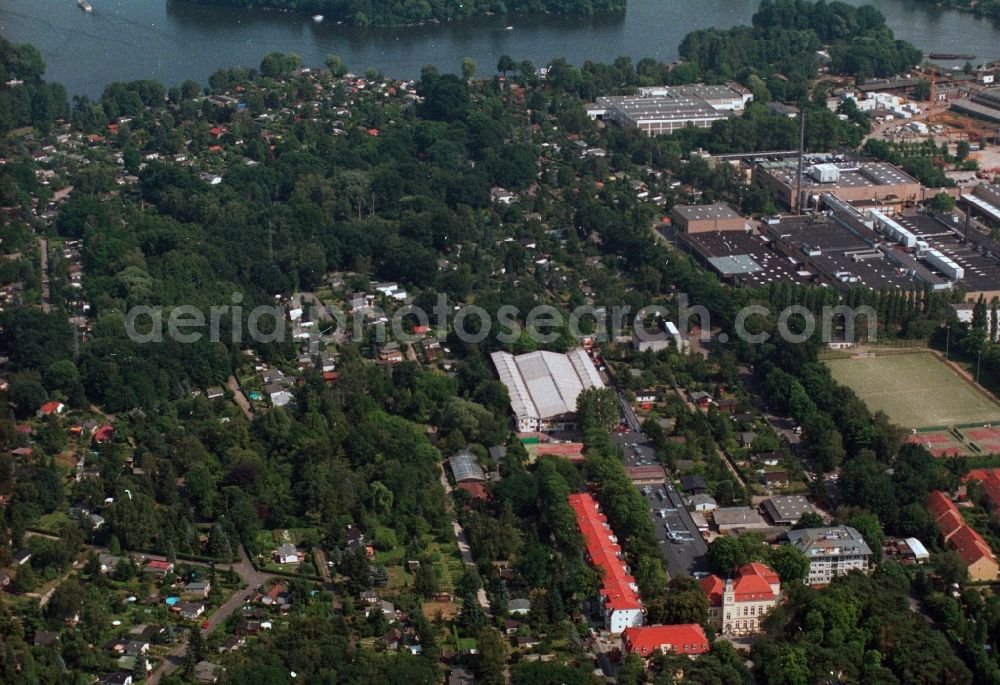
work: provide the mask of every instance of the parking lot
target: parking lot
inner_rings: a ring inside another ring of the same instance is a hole
[[[640,491],[649,503],[651,516],[670,576],[708,572],[707,547],[684,504],[683,496],[669,482],[651,486],[639,486]],[[659,463],[651,446],[643,433],[631,430],[611,434],[613,442],[622,448],[625,466],[649,466]]]

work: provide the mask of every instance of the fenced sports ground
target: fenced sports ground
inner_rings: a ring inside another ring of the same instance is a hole
[[[894,423],[909,429],[933,429],[921,434],[935,451],[958,447],[951,438],[968,437],[973,443],[978,441],[961,433],[953,427],[969,430],[971,426],[1000,425],[1000,404],[974,383],[960,374],[938,356],[930,351],[865,352],[832,357],[824,360],[836,381],[853,389],[872,411],[884,411]],[[1000,453],[1000,432],[979,437]]]

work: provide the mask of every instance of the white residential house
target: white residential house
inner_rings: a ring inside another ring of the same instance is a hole
[[[717,508],[717,504],[712,496],[704,493],[691,496],[688,500],[688,505],[691,510],[697,512],[706,512],[715,511]]]
[[[294,544],[286,543],[280,546],[275,550],[274,555],[277,563],[283,564],[292,563],[297,563],[300,561],[299,557],[299,553]]]
[[[787,535],[789,543],[799,548],[809,560],[810,567],[806,582],[810,585],[827,585],[834,578],[847,573],[852,570],[858,570],[864,573],[869,571],[872,551],[860,533],[854,528],[847,526],[812,528],[788,531]]]

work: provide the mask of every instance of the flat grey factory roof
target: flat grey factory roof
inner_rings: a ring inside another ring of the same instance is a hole
[[[1000,121],[1000,109],[968,100],[958,100],[951,103],[951,108],[994,121]]]
[[[888,90],[896,88],[902,88],[915,87],[920,83],[920,79],[909,79],[881,80],[867,82],[859,86],[858,89],[863,92],[872,92],[882,90]]]
[[[597,99],[598,105],[616,109],[631,119],[639,121],[666,121],[696,116],[724,118],[725,114],[720,112],[701,99],[689,98],[667,95],[663,96],[640,97],[632,96],[604,96]]]
[[[804,282],[809,279],[801,274],[796,263],[786,256],[773,251],[767,239],[744,231],[710,231],[690,234],[682,234],[678,236],[681,241],[724,276],[742,275],[747,285],[762,285],[774,281]]]
[[[788,495],[786,496],[778,496],[772,497],[764,502],[764,506],[775,521],[797,519],[806,513],[815,512],[813,505],[802,495]]]
[[[898,215],[893,217],[895,221],[919,238],[931,238],[937,236],[946,236],[952,233],[951,228],[941,223],[930,216],[921,214],[922,215]],[[962,224],[958,222],[953,223],[957,228],[961,228]]]
[[[764,520],[756,510],[750,507],[729,507],[727,508],[717,508],[713,514],[713,519],[717,525],[722,526],[759,525],[765,524]]]
[[[958,236],[954,234],[950,236],[935,238],[928,241],[931,246],[939,250],[964,269],[964,276],[962,282],[971,290],[1000,290],[1000,261],[990,256],[983,255],[968,245],[963,244]]]
[[[733,99],[742,95],[727,85],[718,85],[690,84],[692,85],[673,86],[669,87],[669,92],[682,96],[689,97],[698,97],[706,100],[721,99]]]
[[[870,245],[857,237],[850,231],[838,223],[821,216],[807,217],[786,217],[777,223],[767,224],[767,231],[773,237],[788,241],[805,251],[812,250],[819,250],[825,253],[831,251],[842,252],[868,249]]]
[[[803,184],[810,187],[822,188],[851,187],[862,187],[908,183],[916,183],[915,179],[891,164],[883,162],[871,162],[859,164],[851,162],[825,162],[837,166],[840,171],[838,182],[821,183],[804,173]],[[797,162],[794,158],[784,160],[763,162],[760,167],[789,186],[794,183],[797,173]],[[817,163],[810,160],[809,165],[813,166]]]
[[[827,279],[835,278],[835,274],[842,273],[859,279],[855,281],[840,281],[846,286],[863,286],[873,290],[878,290],[884,288],[899,288],[908,289],[914,286],[915,281],[912,277],[900,272],[882,257],[855,261],[848,253],[827,252],[810,258],[823,273],[827,275]]]
[[[713,257],[706,260],[720,273],[725,275],[746,274],[761,271],[762,268],[751,256],[743,254],[744,255],[737,255],[717,257]]]
[[[742,216],[734,211],[728,204],[719,202],[709,205],[676,205],[673,209],[678,215],[689,221],[704,220],[729,219],[738,219]]]

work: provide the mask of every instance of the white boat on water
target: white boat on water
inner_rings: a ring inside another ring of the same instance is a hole
[[[318,14],[312,16],[313,21],[316,23],[322,23],[324,19],[324,15]]]
[[[78,0],[78,5],[83,11],[88,12],[92,12],[92,6],[85,0]]]
[[[505,30],[510,31],[512,31],[514,27],[511,25],[509,25],[505,27]]]

